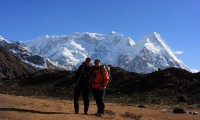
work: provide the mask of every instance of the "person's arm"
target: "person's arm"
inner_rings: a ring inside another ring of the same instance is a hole
[[[105,69],[107,68],[103,68],[103,77],[104,81],[103,84],[103,88],[107,88],[106,87],[109,81],[109,75],[107,70]]]
[[[83,65],[80,65],[74,77],[74,81],[73,81],[76,85],[79,78],[80,79]]]

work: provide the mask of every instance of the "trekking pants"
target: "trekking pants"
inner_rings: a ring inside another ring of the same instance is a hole
[[[87,85],[83,85],[81,86],[77,86],[74,91],[74,108],[76,113],[80,112],[79,111],[79,103],[78,102],[80,94],[82,93],[83,100],[84,104],[84,112],[87,112],[89,107],[89,86]]]
[[[93,88],[94,99],[95,99],[97,106],[97,110],[98,108],[97,113],[104,114],[105,104],[104,103],[105,89],[102,90],[97,88]]]

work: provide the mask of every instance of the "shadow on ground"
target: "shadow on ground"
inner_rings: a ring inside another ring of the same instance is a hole
[[[35,113],[42,114],[68,114],[70,113],[58,112],[46,112],[33,110],[25,109],[11,108],[0,108],[0,111],[10,111],[23,112]]]

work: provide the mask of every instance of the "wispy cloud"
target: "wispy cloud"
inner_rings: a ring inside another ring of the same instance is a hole
[[[183,54],[185,52],[181,51],[177,50],[178,51],[174,51],[174,54]]]

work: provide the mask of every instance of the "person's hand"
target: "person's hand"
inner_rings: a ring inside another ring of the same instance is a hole
[[[105,88],[102,86],[100,89],[100,90],[104,90]]]

